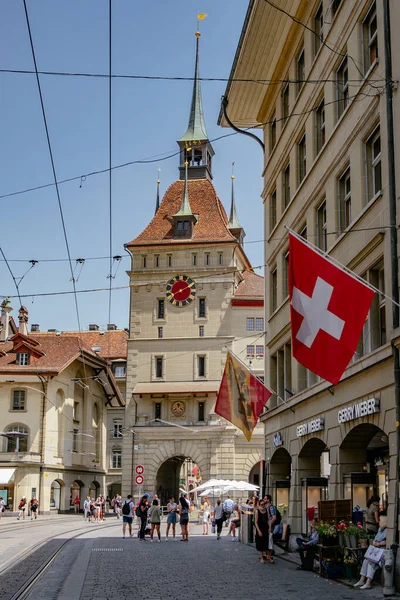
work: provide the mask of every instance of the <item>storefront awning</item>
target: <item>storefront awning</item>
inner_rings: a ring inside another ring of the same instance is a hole
[[[0,484],[8,484],[13,476],[15,471],[15,468],[0,468]]]
[[[168,394],[203,393],[207,393],[218,392],[220,385],[220,381],[196,381],[192,382],[163,382],[141,383],[136,384],[133,394]]]

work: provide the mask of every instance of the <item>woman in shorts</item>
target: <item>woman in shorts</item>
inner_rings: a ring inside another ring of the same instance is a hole
[[[187,494],[183,494],[179,499],[179,512],[180,516],[181,536],[182,536],[180,541],[188,542],[188,535],[189,513],[189,502],[187,499]]]
[[[178,509],[177,503],[174,502],[174,497],[171,497],[167,506],[167,522],[166,535],[166,539],[168,539],[169,531],[172,524],[172,536],[175,541],[176,526]]]

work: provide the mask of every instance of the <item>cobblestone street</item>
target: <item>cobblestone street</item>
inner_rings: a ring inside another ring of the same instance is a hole
[[[377,585],[371,591],[362,592],[334,581],[323,579],[314,574],[296,570],[295,555],[277,556],[275,564],[258,564],[258,554],[253,547],[233,542],[225,534],[219,542],[214,535],[202,536],[199,525],[191,525],[191,536],[188,543],[169,540],[140,542],[136,536],[136,530],[133,538],[122,539],[120,522],[113,524],[110,519],[110,526],[98,530],[96,524],[87,525],[87,531],[83,536],[68,542],[27,596],[30,600],[129,600],[204,600],[209,599],[224,600],[254,600],[257,596],[276,600],[298,599],[305,597],[309,600],[319,600],[323,598],[349,600],[360,596],[375,600],[382,597],[382,589]],[[62,540],[65,536],[62,532],[57,538]],[[3,588],[2,598],[7,598]]]

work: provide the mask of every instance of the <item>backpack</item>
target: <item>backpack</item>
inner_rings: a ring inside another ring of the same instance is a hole
[[[131,511],[130,502],[126,501],[125,501],[123,506],[122,509],[122,514],[126,516],[130,516],[129,515]]]
[[[137,517],[141,517],[142,515],[142,511],[140,507],[140,504],[138,504],[136,508],[136,509],[135,513]]]

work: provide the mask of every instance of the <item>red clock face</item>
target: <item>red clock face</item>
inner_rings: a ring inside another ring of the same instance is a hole
[[[169,281],[166,287],[166,298],[171,304],[179,308],[182,308],[189,305],[195,299],[196,289],[195,282],[189,277],[185,275],[178,275]]]
[[[183,301],[187,299],[190,295],[191,291],[189,286],[187,282],[185,281],[179,281],[175,282],[171,289],[171,293],[176,301]]]

